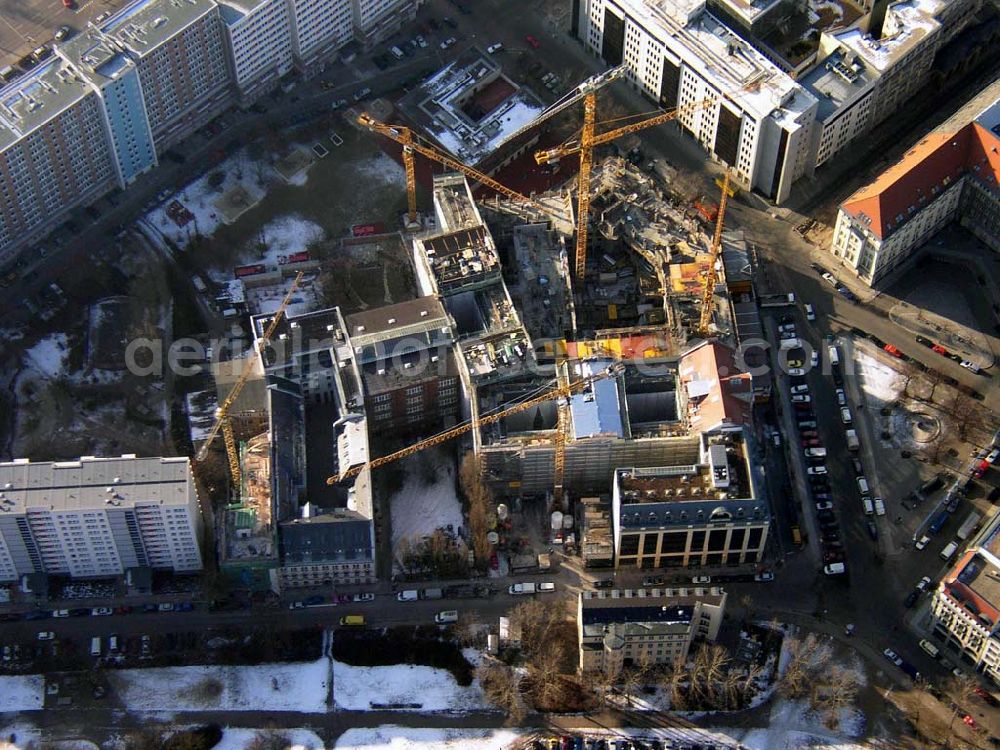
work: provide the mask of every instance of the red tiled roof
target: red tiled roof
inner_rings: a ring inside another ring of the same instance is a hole
[[[906,154],[901,161],[885,170],[871,183],[857,191],[842,204],[843,210],[856,219],[869,224],[871,231],[882,240],[904,224],[911,216],[934,200],[944,189],[967,173],[971,173],[995,189],[1000,185],[1000,138],[976,123],[971,123],[954,133],[931,133]]]
[[[681,357],[679,364],[680,378],[685,387],[690,388],[692,383],[707,384],[707,393],[692,398],[689,408],[692,426],[696,429],[710,429],[726,422],[737,425],[750,423],[752,383],[750,374],[740,370],[733,350],[715,341],[710,341],[698,346]]]

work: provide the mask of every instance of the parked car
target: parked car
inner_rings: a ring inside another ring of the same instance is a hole
[[[930,537],[924,534],[915,544],[915,548],[918,550],[922,550],[926,548],[930,541]]]
[[[500,41],[487,47],[487,51],[489,54],[493,54],[503,49],[503,45]]]
[[[825,465],[819,465],[817,466],[809,466],[807,469],[807,473],[814,476],[819,475],[826,475],[828,471]]]
[[[910,591],[904,600],[904,605],[907,609],[913,607],[916,603],[919,597],[920,593],[917,589]]]
[[[866,523],[867,530],[869,535],[872,540],[878,540],[878,530],[876,525],[873,521],[869,520]]]
[[[612,588],[614,585],[614,579],[603,579],[599,580],[593,582],[594,587],[598,589]]]
[[[647,576],[642,579],[642,586],[656,586],[664,584],[664,578],[661,576]]]
[[[711,583],[711,577],[702,575],[700,576],[694,576],[692,579],[692,583],[697,584],[706,584]]]
[[[892,650],[887,648],[882,652],[886,659],[898,667],[902,665],[904,661]]]
[[[806,303],[804,307],[806,319],[813,322],[816,318],[815,310],[812,304]]]
[[[106,607],[100,607],[96,608],[91,608],[91,616],[109,616],[113,614],[113,609]]]
[[[932,579],[928,576],[923,576],[916,586],[916,589],[921,592],[927,591]]]
[[[375,597],[375,593],[361,593],[353,595],[352,600],[355,603],[368,603],[374,601]]]
[[[803,384],[799,385],[792,386],[790,390],[792,394],[809,394],[809,385]]]
[[[54,36],[55,41],[62,41],[68,38],[72,32],[72,28],[67,25],[62,25],[55,31]]]
[[[532,35],[526,35],[525,40],[532,48],[536,49],[540,48],[541,44],[537,38]]]
[[[43,631],[38,633],[37,634],[36,639],[39,641],[49,641],[54,640],[55,636],[54,632],[48,631]]]
[[[446,50],[456,43],[457,40],[453,37],[450,37],[445,40],[441,42],[439,46],[441,50]]]

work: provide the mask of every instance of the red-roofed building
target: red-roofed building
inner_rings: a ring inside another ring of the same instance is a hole
[[[966,551],[944,577],[935,591],[931,607],[934,623],[933,633],[944,643],[944,649],[1000,684],[1000,556],[1000,516],[996,516],[993,522],[974,542],[979,545]]]
[[[969,124],[954,132],[935,132],[928,135],[909,151],[901,161],[886,170],[873,182],[857,191],[841,205],[830,250],[857,274],[861,280],[873,286],[885,281],[890,274],[904,267],[913,254],[946,225],[956,219],[991,246],[1000,245],[1000,105],[999,101]]]
[[[690,350],[679,359],[678,378],[685,391],[688,421],[692,432],[707,433],[739,430],[750,424],[754,397],[751,375],[740,369],[734,350],[716,341],[707,341]]]

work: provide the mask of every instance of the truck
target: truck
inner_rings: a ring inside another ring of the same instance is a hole
[[[770,308],[787,306],[795,304],[796,300],[794,293],[786,293],[784,294],[776,294],[762,295],[758,297],[758,303],[761,308]]]
[[[537,585],[532,582],[524,582],[520,583],[515,583],[510,585],[508,592],[511,595],[528,595],[535,594],[537,590]]]
[[[847,429],[845,432],[848,450],[853,451],[858,451],[860,446],[860,445],[856,429]]]
[[[938,533],[943,527],[949,518],[950,516],[947,510],[939,510],[932,518],[928,526],[927,532],[932,535]]]
[[[965,540],[971,535],[973,531],[979,524],[982,518],[981,514],[977,512],[971,512],[963,523],[956,534],[956,537],[960,540]]]
[[[823,458],[827,456],[827,452],[826,448],[820,447],[813,447],[804,449],[804,455],[809,458]]]

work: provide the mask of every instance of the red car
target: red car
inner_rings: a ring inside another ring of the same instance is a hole
[[[943,356],[947,356],[948,354],[947,350],[943,346],[939,345],[935,345],[934,345],[931,350]]]
[[[75,4],[74,0],[62,0],[62,3],[65,8],[71,9],[73,8]]]
[[[897,358],[901,358],[902,354],[898,348],[891,344],[887,344],[882,348],[888,353],[893,356]]]
[[[967,714],[963,718],[963,723],[964,723],[971,728],[976,729],[978,725],[975,721],[972,716]]]
[[[974,688],[974,693],[991,706],[997,706],[1000,702],[990,693],[983,688],[978,686]]]
[[[526,35],[525,39],[528,44],[533,48],[538,49],[541,45],[538,39],[531,35]]]
[[[491,569],[495,570],[499,570],[499,559],[497,554],[493,553],[491,556],[490,563]]]

